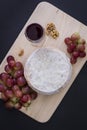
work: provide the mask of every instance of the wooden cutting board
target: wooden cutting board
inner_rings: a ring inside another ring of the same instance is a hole
[[[57,49],[57,48],[61,50],[67,54],[67,56],[69,56],[66,50],[66,47],[64,43],[64,38],[71,35],[71,34],[75,32],[79,32],[82,38],[85,38],[83,39],[87,40],[87,27],[83,24],[78,21],[65,13],[59,9],[50,4],[46,2],[41,2],[36,8],[26,24],[20,33],[18,37],[10,49],[8,53],[4,59],[0,66],[0,74],[3,70],[5,69],[3,69],[6,63],[6,58],[9,54],[13,55],[16,59],[17,60],[21,61],[23,64],[24,65],[27,59],[31,54],[31,53],[39,47],[35,47],[31,45],[29,41],[26,38],[24,34],[26,26],[33,22],[40,23],[45,29],[47,24],[48,23],[53,22],[56,26],[56,27],[60,34],[58,39],[56,40],[53,39],[47,36],[46,35],[46,39],[43,45],[43,47],[52,47]],[[38,95],[38,98],[32,102],[32,103],[28,109],[27,110],[23,108],[19,111],[21,111],[31,117],[37,121],[41,122],[45,122],[48,121],[58,107],[61,101],[67,92],[73,82],[77,76],[79,72],[85,63],[87,59],[87,55],[86,57],[80,60],[74,65],[73,66],[72,65],[73,69],[72,77],[69,83],[65,88],[61,89],[59,93],[49,96]],[[24,55],[20,57],[18,55],[22,48],[23,50],[24,48]]]

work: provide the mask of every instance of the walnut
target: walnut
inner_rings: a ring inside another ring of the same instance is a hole
[[[21,56],[24,54],[24,49],[20,50],[20,51],[18,55]]]
[[[55,25],[53,23],[49,23],[48,25],[47,23],[46,30],[46,34],[51,36],[51,37],[55,39],[59,36],[59,32],[57,31]]]

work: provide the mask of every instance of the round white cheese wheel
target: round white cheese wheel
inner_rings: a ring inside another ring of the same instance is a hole
[[[41,94],[45,94],[48,95],[53,94],[59,91],[59,89],[67,85],[65,84],[69,82],[67,81],[69,81],[71,77],[72,69],[69,58],[65,55],[65,53],[59,50],[48,48],[40,48],[33,52],[26,62],[25,65],[24,70],[24,74],[27,81],[30,86],[36,91]]]

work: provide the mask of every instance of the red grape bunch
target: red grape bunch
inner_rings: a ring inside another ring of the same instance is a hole
[[[28,85],[26,80],[24,76],[24,69],[22,63],[18,61],[17,60],[16,62],[14,57],[10,55],[10,56],[7,57],[7,65],[5,65],[4,69],[5,71],[0,74],[0,87],[1,97],[4,102],[5,102],[5,106],[8,108],[13,108],[20,109],[22,106],[27,107],[30,105],[32,100],[36,99],[37,95],[37,93],[28,86],[30,85]]]
[[[64,41],[67,46],[67,51],[70,55],[70,60],[71,64],[75,64],[77,62],[77,58],[80,58],[78,57],[82,58],[86,56],[85,47],[86,41],[80,37],[79,33],[76,32],[72,34],[71,37],[66,37],[64,40]]]

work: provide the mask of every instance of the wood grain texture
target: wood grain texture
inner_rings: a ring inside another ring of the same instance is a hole
[[[0,66],[0,74],[4,69],[4,67],[6,63],[6,58],[9,54],[13,55],[16,59],[17,60],[21,61],[23,64],[24,66],[27,59],[31,54],[31,53],[39,47],[35,47],[31,45],[31,44],[26,38],[24,34],[25,33],[25,29],[29,24],[34,22],[39,23],[45,28],[46,28],[47,23],[53,22],[56,26],[56,27],[59,32],[59,38],[56,40],[53,39],[47,36],[46,35],[45,41],[42,47],[50,47],[54,48],[59,49],[64,52],[65,52],[68,57],[69,57],[68,53],[67,53],[65,44],[64,43],[64,38],[71,35],[71,34],[75,32],[79,32],[82,38],[83,37],[86,41],[87,39],[87,27],[83,24],[78,21],[65,13],[59,9],[50,4],[46,2],[41,2],[36,8],[26,24],[25,25],[18,37],[10,49],[8,53],[4,59]],[[87,56],[81,60],[79,58],[78,62],[74,65],[73,66],[73,70],[72,77],[69,83],[66,87],[61,89],[59,93],[53,95],[47,96],[42,95],[38,95],[38,98],[34,101],[32,103],[28,109],[27,110],[23,108],[20,110],[24,113],[31,117],[37,121],[41,122],[45,122],[49,120],[52,115],[59,105],[61,101],[64,97],[71,85],[77,76],[87,59]],[[24,55],[20,57],[18,55],[20,51],[20,50],[24,49]],[[87,44],[86,46],[86,52],[87,50]]]

